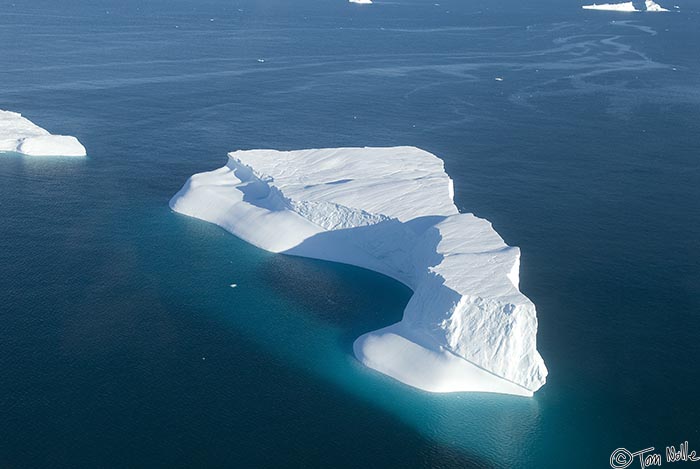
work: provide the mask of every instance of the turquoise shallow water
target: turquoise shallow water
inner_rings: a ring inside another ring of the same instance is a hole
[[[576,3],[385,2],[364,8],[337,2],[226,2],[200,2],[13,2],[0,1],[0,108],[18,111],[51,131],[78,135],[90,152],[86,161],[0,155],[0,467],[374,466],[445,467],[605,467],[614,448],[660,448],[686,440],[700,448],[697,403],[700,208],[699,133],[700,12],[692,2],[679,3],[680,14],[627,16],[582,12]],[[411,292],[392,280],[352,267],[274,255],[257,250],[216,227],[172,213],[166,203],[190,174],[223,165],[226,151],[241,148],[292,148],[413,144],[441,156],[454,182],[459,209],[488,218],[508,243],[522,247],[521,289],[539,306],[539,347],[550,371],[547,385],[531,399],[484,395],[428,395],[403,386],[359,366],[350,353],[354,337],[399,319]]]

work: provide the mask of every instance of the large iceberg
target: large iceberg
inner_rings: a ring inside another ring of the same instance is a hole
[[[46,130],[36,125],[18,113],[0,110],[0,152],[15,152],[33,156],[71,156],[82,157],[87,155],[84,147],[74,136],[52,135]]]
[[[453,202],[453,184],[439,158],[414,146],[389,148],[347,148],[292,151],[258,150],[230,152],[227,164],[218,170],[193,175],[170,201],[170,207],[177,212],[217,224],[246,241],[268,251],[341,262],[371,269],[399,280],[414,291],[400,322],[360,336],[354,343],[354,354],[365,365],[417,388],[434,392],[478,391],[530,396],[543,385],[548,371],[536,348],[537,317],[534,304],[518,290],[520,249],[506,245],[488,221],[469,214],[460,214]]]

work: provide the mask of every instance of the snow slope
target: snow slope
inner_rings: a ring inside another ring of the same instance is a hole
[[[23,117],[18,113],[0,110],[0,152],[15,152],[33,156],[86,156],[86,150],[75,137],[58,135],[52,135],[47,131]]]
[[[291,151],[259,150],[231,152],[226,167],[192,176],[169,203],[174,211],[212,222],[256,246],[269,251],[346,263],[374,270],[401,281],[415,291],[400,322],[359,337],[354,344],[355,355],[363,364],[415,387],[434,392],[480,391],[529,396],[544,384],[547,370],[536,348],[537,317],[534,304],[518,290],[520,249],[506,245],[488,221],[469,214],[460,214],[454,204],[452,181],[445,172],[442,160],[429,153],[413,147],[386,148],[344,148]]]

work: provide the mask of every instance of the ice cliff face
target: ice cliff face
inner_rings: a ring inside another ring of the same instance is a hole
[[[0,152],[15,152],[33,156],[86,156],[86,150],[75,137],[58,135],[52,135],[47,131],[17,113],[0,110]]]
[[[460,214],[453,202],[453,186],[439,158],[415,147],[390,148],[347,148],[280,152],[272,150],[237,151],[229,154],[228,165],[217,170],[192,176],[169,203],[175,211],[218,224],[239,237],[265,250],[353,264],[386,274],[408,285],[414,292],[401,322],[359,337],[354,344],[354,353],[363,364],[415,387],[434,392],[485,391],[529,396],[544,384],[547,370],[536,348],[537,317],[534,304],[518,290],[520,250],[506,245],[487,221],[470,214]]]

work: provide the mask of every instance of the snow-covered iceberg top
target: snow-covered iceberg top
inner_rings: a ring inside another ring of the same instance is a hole
[[[440,158],[414,147],[387,148],[340,148],[282,152],[273,150],[238,151],[230,153],[227,165],[217,170],[193,175],[170,201],[172,210],[214,223],[258,247],[273,252],[310,257],[356,265],[391,276],[409,286],[414,292],[399,323],[363,335],[354,342],[354,353],[363,364],[417,388],[435,392],[480,391],[530,396],[544,384],[547,370],[536,348],[537,317],[534,304],[518,290],[520,249],[506,245],[488,221],[469,214],[460,214],[453,202],[453,186]]]
[[[625,3],[605,4],[598,4],[586,5],[582,6],[583,9],[594,10],[619,11],[624,12],[635,12],[640,11],[635,8],[633,2],[623,2]]]
[[[15,152],[33,156],[72,156],[81,157],[86,156],[86,151],[82,144],[73,136],[52,135],[46,130],[36,125],[18,113],[0,110],[0,152]]]

